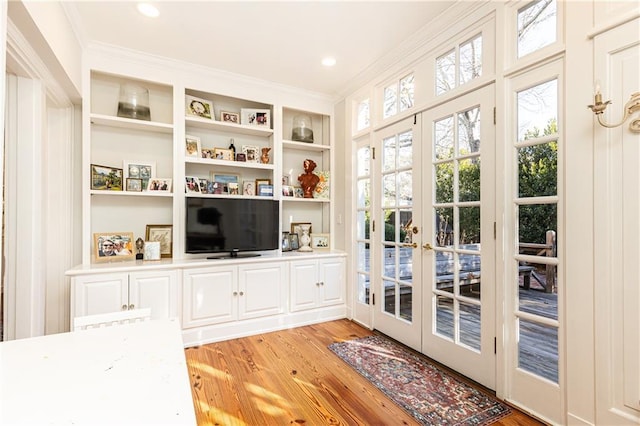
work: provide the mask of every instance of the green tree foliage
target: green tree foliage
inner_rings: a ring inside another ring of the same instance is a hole
[[[557,159],[558,149],[557,140],[527,147],[518,148],[518,197],[551,196],[557,195]],[[546,231],[551,230],[557,231],[557,204],[537,204],[533,205],[520,206],[519,213],[519,241],[530,243],[545,243]],[[557,121],[555,119],[550,121],[542,131],[536,127],[526,132],[524,140],[527,140],[549,135],[557,134]]]

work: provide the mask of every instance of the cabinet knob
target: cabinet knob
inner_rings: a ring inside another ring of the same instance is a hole
[[[320,282],[320,285],[323,286],[324,284],[324,282]]]
[[[244,294],[244,293],[242,290],[240,293],[240,296],[243,296]]]
[[[124,304],[123,304],[121,309],[124,310],[128,310],[128,305]]]
[[[316,282],[316,286],[320,286],[320,282]]]
[[[236,292],[235,290],[233,293],[233,296],[237,296],[238,294],[237,290]]]
[[[134,304],[130,304],[128,308],[130,310],[131,310],[135,309],[135,305]]]

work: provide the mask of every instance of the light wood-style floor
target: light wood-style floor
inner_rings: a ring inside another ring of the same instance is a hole
[[[371,335],[371,331],[347,319],[328,322],[185,349],[198,425],[290,425],[294,424],[317,425],[415,425],[419,423],[327,348],[330,343]],[[495,424],[506,426],[544,424],[514,409],[512,414]]]

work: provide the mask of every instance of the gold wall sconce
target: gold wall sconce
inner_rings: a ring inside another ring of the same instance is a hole
[[[624,107],[624,115],[621,121],[616,124],[611,124],[605,123],[602,119],[602,115],[611,101],[602,102],[602,95],[598,87],[596,85],[596,91],[593,105],[587,105],[593,111],[597,118],[600,125],[607,128],[613,128],[621,125],[633,114],[640,111],[640,92],[632,93],[629,100]],[[636,133],[640,133],[640,117],[631,121],[629,125],[629,131]]]

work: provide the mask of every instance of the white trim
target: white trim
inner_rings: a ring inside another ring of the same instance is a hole
[[[3,136],[0,142],[0,188],[4,188],[4,174],[5,148],[5,115],[6,93],[6,78],[0,79],[0,129],[3,129]],[[0,294],[5,293],[0,311],[2,318],[0,318],[5,329],[7,324],[9,308],[9,299],[6,295],[5,290],[5,285],[8,281],[5,275],[5,258],[4,247],[0,243]],[[0,31],[0,69],[6,70],[6,31]],[[0,4],[0,23],[6,24],[7,20],[7,10],[8,2],[2,1]],[[6,340],[6,332],[2,332],[0,337],[0,341]],[[4,207],[4,196],[2,196],[2,204]]]

